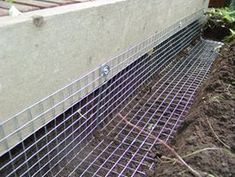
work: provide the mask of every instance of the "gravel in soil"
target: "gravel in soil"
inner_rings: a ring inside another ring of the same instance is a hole
[[[211,72],[199,91],[198,91],[196,99],[185,121],[179,129],[174,140],[170,144],[182,157],[187,156],[184,159],[189,165],[204,176],[213,177],[230,177],[235,176],[235,98],[235,40],[233,42],[224,46],[221,51],[221,54],[212,67]],[[157,167],[154,174],[150,175],[158,177],[163,176],[165,177],[170,176],[182,176],[189,177],[194,176],[183,166],[174,162],[174,155],[171,156],[169,152],[160,152],[157,157],[158,161]],[[166,160],[166,156],[172,159],[170,160]],[[206,148],[213,148],[210,150],[204,148]],[[197,150],[202,150],[201,152]]]

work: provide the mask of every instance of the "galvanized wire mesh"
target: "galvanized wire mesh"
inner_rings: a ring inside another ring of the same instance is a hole
[[[182,59],[176,62],[173,67],[166,71],[163,70],[164,74],[160,77],[156,83],[149,83],[146,91],[135,95],[131,99],[119,112],[127,120],[142,129],[140,131],[128,125],[119,115],[113,116],[103,128],[97,133],[98,135],[94,137],[74,154],[73,158],[69,160],[69,166],[76,167],[73,169],[62,168],[58,173],[65,174],[69,176],[146,176],[146,172],[153,167],[155,163],[154,154],[154,148],[157,144],[156,140],[151,138],[150,134],[154,135],[158,138],[167,142],[173,135],[187,113],[191,105],[197,89],[205,78],[213,61],[217,55],[212,45],[204,41],[200,41],[193,49],[189,51],[187,58]],[[146,135],[144,131],[150,133]],[[66,173],[62,171],[66,169]]]
[[[18,115],[25,114],[30,117],[31,127],[35,133],[25,139],[22,130],[28,125],[18,126],[11,134],[6,134],[1,140],[10,148],[7,139],[13,135],[17,135],[22,140],[19,144],[1,156],[0,171],[3,176],[145,176],[147,170],[153,168],[155,159],[151,154],[156,143],[150,137],[125,124],[117,113],[121,113],[124,117],[134,124],[166,141],[172,136],[190,107],[195,92],[205,77],[215,56],[212,45],[205,41],[197,43],[192,50],[187,49],[187,57],[181,58],[179,53],[188,46],[191,41],[199,36],[201,27],[200,12],[177,23],[160,34],[154,35],[145,41],[114,58],[105,64],[111,68],[110,72],[107,76],[100,73],[100,67],[96,70],[54,94]],[[38,119],[45,122],[39,124],[40,126],[35,128],[34,122]],[[35,116],[32,111],[36,106],[39,111]],[[63,95],[55,102],[55,95]],[[49,105],[49,109],[45,109],[45,105]],[[50,116],[57,117],[51,120]]]
[[[106,63],[103,65],[108,65],[111,69],[111,70],[107,77],[103,77],[100,73],[100,67],[97,68],[81,78],[75,81],[42,100],[38,102],[14,116],[8,120],[0,124],[0,156],[28,137],[33,133],[34,133],[53,119],[63,113],[70,108],[86,97],[86,96],[105,83],[105,81],[113,77],[118,73],[142,56],[146,53],[150,51],[156,46],[168,38],[184,28],[190,24],[194,21],[202,17],[203,12],[201,10],[196,13],[188,17],[177,22],[168,28],[162,31],[151,36],[142,42],[137,44],[118,55],[112,58]]]

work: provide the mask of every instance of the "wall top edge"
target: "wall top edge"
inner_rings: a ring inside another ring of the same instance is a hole
[[[32,17],[37,16],[41,16],[45,18],[49,18],[54,16],[68,14],[73,13],[77,11],[89,10],[90,9],[99,7],[116,3],[124,2],[128,0],[93,0],[95,1],[82,2],[84,3],[69,4],[61,6],[50,8],[37,10],[28,12],[24,12],[24,13],[20,15],[15,17],[7,16],[0,17],[0,28],[3,27],[10,25],[27,22],[32,20]]]

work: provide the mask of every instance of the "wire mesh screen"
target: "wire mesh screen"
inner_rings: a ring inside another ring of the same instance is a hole
[[[134,62],[139,58],[148,52],[151,52],[154,47],[158,45],[171,36],[183,29],[194,21],[201,18],[203,13],[202,9],[194,14],[179,21],[162,31],[154,34],[145,40],[137,44],[118,55],[112,58],[106,63],[103,64],[110,67],[110,71],[108,75],[102,75],[99,67],[93,70],[89,73],[81,78],[78,79],[61,89],[42,100],[38,102],[14,116],[8,120],[0,124],[0,156],[31,135],[37,131],[56,117],[62,114],[67,110],[76,104],[107,81],[113,77]]]
[[[103,66],[108,66],[106,74],[100,68],[90,73],[83,82],[85,86],[77,86],[78,82],[74,82],[67,88],[67,95],[63,92],[64,102],[56,104],[61,106],[60,110],[50,109],[55,116],[63,110],[61,114],[52,120],[44,121],[45,125],[37,129],[32,125],[35,132],[26,139],[22,139],[22,131],[15,131],[10,134],[19,136],[22,141],[1,156],[0,169],[1,176],[103,176],[146,176],[147,172],[154,168],[155,160],[153,154],[157,142],[149,137],[144,131],[151,133],[166,141],[170,139],[185,116],[192,102],[196,90],[204,79],[216,55],[213,51],[213,45],[209,42],[197,40],[200,35],[201,22],[199,13],[178,23],[159,36],[153,36],[144,42],[108,62]],[[124,118],[135,125],[141,127],[141,131],[125,124]],[[45,105],[41,101],[41,109],[45,111]],[[34,117],[28,109],[27,115]],[[73,91],[75,86],[79,88],[77,92]],[[9,135],[0,140],[4,142]],[[91,74],[93,78],[89,80]]]

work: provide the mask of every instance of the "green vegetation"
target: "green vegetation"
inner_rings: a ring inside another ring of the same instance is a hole
[[[218,8],[220,9],[213,8],[209,9],[209,10],[207,13],[208,17],[208,21],[206,27],[212,30],[215,30],[220,29],[220,31],[224,31],[223,37],[223,41],[228,42],[233,41],[231,40],[235,39],[235,10],[234,10],[231,8],[226,7],[224,8]]]
[[[6,2],[13,3],[15,1],[13,0],[5,0]]]
[[[231,9],[235,10],[235,0],[231,0],[230,4],[229,5]]]

